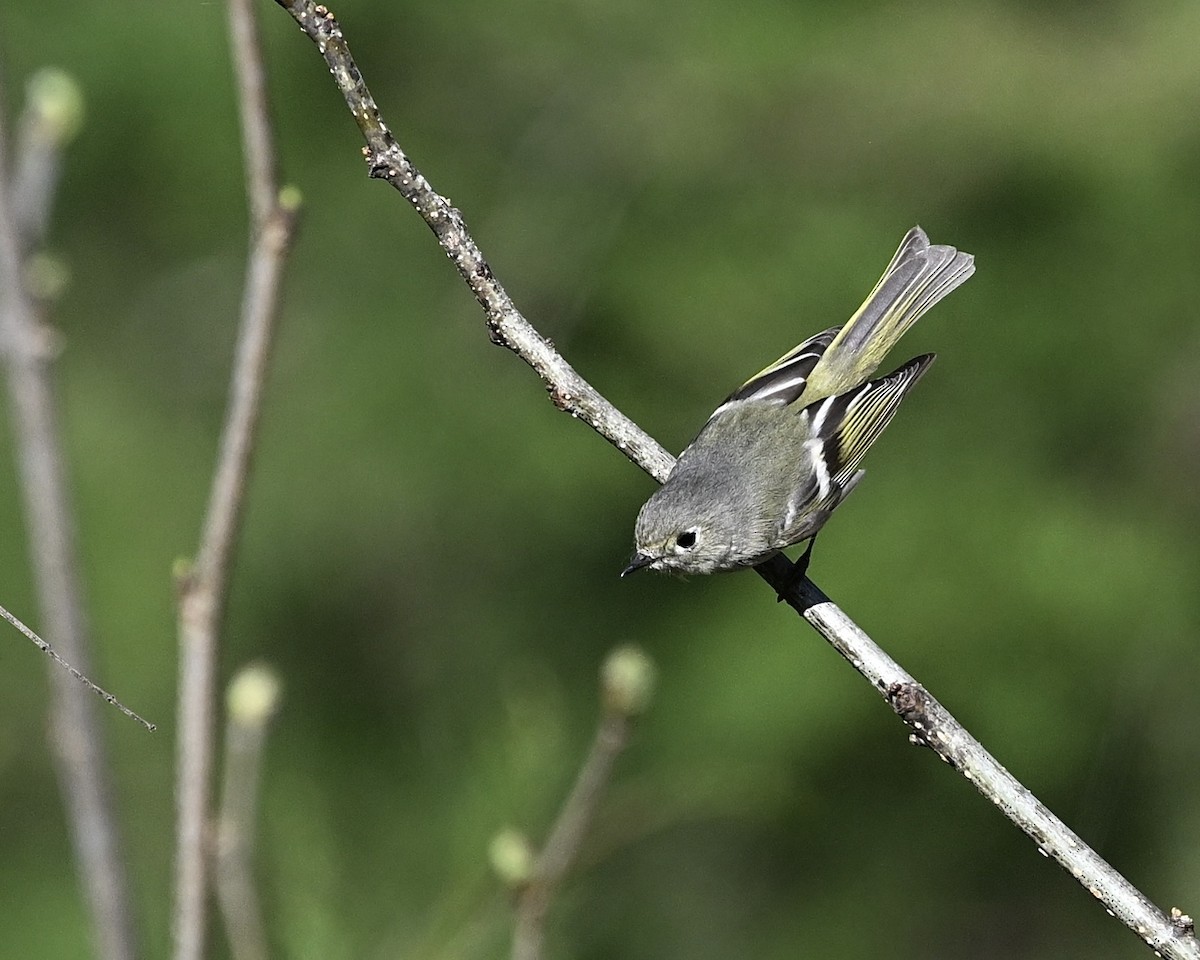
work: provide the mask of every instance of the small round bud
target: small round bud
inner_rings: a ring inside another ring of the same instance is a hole
[[[505,828],[496,834],[489,843],[488,856],[493,870],[504,884],[511,888],[519,888],[525,885],[532,879],[535,867],[536,857],[525,835],[514,828]]]
[[[300,209],[303,204],[303,193],[296,185],[286,185],[280,189],[277,200],[279,207],[288,212],[294,212]]]
[[[59,68],[47,67],[36,72],[27,82],[27,96],[31,114],[36,117],[38,129],[46,139],[59,145],[64,145],[74,138],[81,128],[85,112],[83,96],[79,86],[69,74]]]
[[[636,646],[625,646],[616,649],[609,654],[602,667],[601,678],[605,706],[626,716],[638,716],[649,708],[657,678],[656,666],[646,653]]]
[[[281,683],[275,671],[265,664],[258,663],[242,668],[234,677],[227,689],[227,708],[232,720],[241,726],[254,727],[261,726],[271,719],[278,708],[281,697]]]

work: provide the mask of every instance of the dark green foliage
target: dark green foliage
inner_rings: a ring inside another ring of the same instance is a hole
[[[977,255],[978,275],[915,329],[894,362],[933,349],[940,358],[871,455],[864,482],[823,533],[811,576],[1036,792],[1160,904],[1195,908],[1198,774],[1200,370],[1200,139],[1195,132],[1197,15],[1191,0],[1066,4],[815,4],[633,3],[357,3],[334,8],[389,124],[435,187],[462,209],[497,274],[529,317],[603,393],[676,451],[732,387],[804,336],[847,319],[909,225]],[[1140,958],[1146,950],[933,756],[912,748],[884,704],[754,577],[617,580],[650,481],[584,428],[555,411],[532,372],[487,342],[478,308],[407,204],[364,174],[357,135],[314,49],[280,9],[262,2],[285,174],[306,196],[228,619],[223,675],[253,657],[271,660],[287,685],[265,776],[262,872],[271,932],[282,957],[490,957],[502,954],[508,914],[484,861],[488,838],[505,823],[543,832],[582,758],[596,717],[596,670],[609,647],[634,640],[660,663],[660,694],[619,767],[592,850],[551,917],[553,956],[589,958]],[[153,737],[112,711],[108,721],[149,955],[162,955],[167,937],[175,655],[170,563],[194,549],[224,403],[247,220],[221,5],[16,1],[2,37],[10,114],[27,74],[50,62],[78,76],[89,100],[86,128],[70,154],[51,243],[75,274],[54,319],[66,337],[60,387],[99,655],[95,678],[161,727]],[[80,957],[87,942],[42,726],[42,661],[17,636],[5,636],[0,707],[0,941],[11,956]],[[0,422],[0,601],[36,627],[6,419]]]

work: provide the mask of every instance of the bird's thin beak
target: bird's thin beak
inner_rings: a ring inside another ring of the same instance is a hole
[[[648,566],[654,562],[657,558],[651,555],[638,552],[634,554],[629,563],[619,575],[624,577],[631,573]]]

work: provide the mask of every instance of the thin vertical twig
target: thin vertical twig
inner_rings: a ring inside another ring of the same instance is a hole
[[[237,89],[244,153],[245,180],[253,232],[261,231],[274,214],[279,202],[278,163],[273,127],[270,114],[267,77],[257,19],[252,0],[229,0],[228,10],[230,37],[237,82]]]
[[[631,729],[631,719],[607,710],[602,717],[590,750],[535,867],[535,875],[518,895],[514,920],[511,960],[540,960],[543,954],[546,921],[551,903],[574,860],[593,817],[601,795],[610,778],[614,763],[627,744]]]
[[[17,145],[11,177],[11,218],[16,230],[22,255],[42,242],[48,227],[62,164],[62,147],[78,133],[83,119],[83,100],[77,84],[69,75],[56,68],[44,68],[33,75],[26,85],[28,106],[19,120],[16,133]]]
[[[628,745],[635,721],[648,707],[654,684],[654,666],[643,652],[634,648],[621,648],[610,654],[605,663],[601,679],[603,710],[590,750],[533,866],[531,875],[521,887],[516,902],[511,960],[540,960],[543,954],[546,920],[552,900],[578,857],[612,773],[616,760]]]
[[[176,960],[203,960],[208,912],[208,839],[215,729],[215,693],[219,638],[255,442],[283,275],[299,213],[298,194],[280,194],[261,49],[250,0],[230,0],[230,28],[244,138],[247,188],[251,207],[251,242],[229,398],[209,500],[194,565],[179,577],[179,628],[180,647],[177,752],[175,898],[173,912],[173,954]]]
[[[79,674],[91,674],[90,637],[78,569],[75,533],[65,470],[48,339],[23,282],[23,259],[4,160],[5,120],[0,115],[0,336],[3,342],[22,496],[44,631]],[[105,960],[133,960],[137,953],[123,847],[114,812],[109,758],[94,699],[65,670],[51,669],[50,738],[91,923],[96,954]],[[48,212],[48,196],[37,206]],[[52,178],[42,182],[51,190]]]
[[[246,667],[235,676],[228,689],[223,783],[215,840],[215,884],[218,902],[234,960],[267,960],[268,952],[265,928],[261,915],[253,865],[259,790],[263,755],[269,724],[278,708],[281,684],[273,670],[260,664]]]

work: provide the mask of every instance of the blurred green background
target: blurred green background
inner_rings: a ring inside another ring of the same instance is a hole
[[[942,358],[868,459],[868,479],[821,537],[812,577],[1054,810],[1161,906],[1200,910],[1200,544],[1200,240],[1200,7],[1191,0],[661,4],[587,0],[409,3],[350,0],[334,8],[388,123],[438,191],[453,198],[516,303],[590,381],[673,451],[683,446],[726,391],[806,335],[849,316],[912,224],[977,255],[978,275],[914,329],[895,361],[932,349]],[[307,199],[292,266],[222,654],[222,677],[253,658],[272,662],[287,686],[265,770],[260,876],[277,954],[297,958],[475,958],[505,954],[509,903],[485,863],[489,837],[508,824],[542,837],[592,736],[597,670],[610,646],[636,641],[660,664],[661,691],[618,770],[584,863],[552,913],[551,956],[582,958],[1142,958],[1146,948],[932,754],[915,749],[880,698],[755,577],[617,579],[650,481],[595,435],[553,409],[532,372],[487,341],[478,308],[420,221],[391,189],[366,179],[358,135],[316,52],[280,8],[261,2],[285,176]],[[0,37],[11,119],[28,76],[47,63],[71,71],[88,97],[86,127],[70,151],[49,246],[74,273],[54,318],[67,344],[57,369],[97,651],[97,679],[161,726],[154,736],[106,711],[147,957],[167,953],[176,668],[171,563],[195,548],[223,408],[243,269],[246,218],[223,4],[14,0]],[[0,719],[0,942],[12,957],[82,958],[88,939],[44,731],[45,665],[25,640],[5,629]],[[7,417],[0,424],[0,602],[37,626]]]

